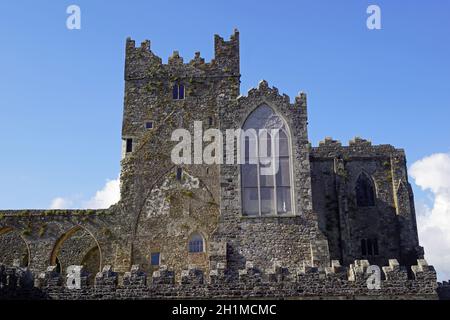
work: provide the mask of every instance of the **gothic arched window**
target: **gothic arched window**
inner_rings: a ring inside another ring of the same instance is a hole
[[[189,240],[188,247],[190,253],[195,253],[204,252],[204,240],[202,236],[198,233],[192,234]]]
[[[175,83],[173,86],[172,90],[173,92],[173,99],[176,100],[183,100],[185,97],[185,89],[183,84],[179,83]]]
[[[368,207],[375,206],[375,196],[374,187],[371,179],[364,173],[362,173],[359,177],[356,183],[356,198],[357,206],[360,207]]]
[[[244,123],[241,139],[245,153],[245,161],[241,161],[241,181],[242,211],[244,215],[255,216],[262,215],[293,214],[292,195],[292,179],[291,170],[292,166],[290,154],[290,137],[287,125],[284,120],[269,107],[266,105],[262,105],[253,111]]]

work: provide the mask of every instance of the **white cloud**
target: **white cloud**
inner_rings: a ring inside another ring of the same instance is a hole
[[[94,197],[87,201],[84,207],[94,209],[100,209],[107,208],[112,205],[116,203],[120,200],[120,179],[119,178],[112,180],[108,180],[102,190],[97,191]]]
[[[425,257],[430,264],[434,265],[438,273],[439,280],[446,280],[450,279],[450,154],[438,153],[422,159],[416,162],[411,166],[409,171],[415,182],[422,190],[430,192],[432,197],[433,203],[430,207],[422,201],[417,201],[416,209],[417,211],[417,221],[420,241],[425,250]]]
[[[50,207],[50,209],[67,209],[72,206],[72,200],[60,197],[57,197],[52,200]]]
[[[67,209],[71,208],[94,209],[102,209],[107,208],[116,203],[120,200],[120,178],[112,180],[107,180],[103,188],[97,191],[94,196],[87,200],[80,199],[80,197],[58,197],[53,199],[50,205],[50,209]]]

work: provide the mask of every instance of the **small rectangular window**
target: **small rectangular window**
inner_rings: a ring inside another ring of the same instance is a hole
[[[159,266],[160,264],[160,253],[158,252],[155,252],[151,253],[151,265],[154,266]]]
[[[153,122],[149,121],[145,123],[145,128],[148,129],[152,129],[153,127]]]
[[[129,138],[127,139],[126,140],[126,153],[128,153],[132,152],[133,140],[134,139]]]

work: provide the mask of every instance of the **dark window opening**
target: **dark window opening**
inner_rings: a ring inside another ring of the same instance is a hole
[[[145,125],[146,129],[152,129],[153,127],[153,122],[149,121],[150,122],[146,122]]]
[[[372,241],[373,240],[369,239],[367,241],[367,254],[370,256],[374,255],[373,254],[373,248]]]
[[[176,100],[177,100],[179,96],[178,91],[178,85],[174,85],[173,88],[173,99]]]
[[[129,139],[126,139],[126,153],[128,153],[132,152],[132,149],[133,141],[130,137]]]
[[[378,244],[378,243],[377,239],[374,239],[373,246],[374,255],[379,255]]]
[[[160,262],[160,253],[158,252],[153,252],[155,253],[151,253],[151,265],[154,266],[159,266]]]
[[[364,239],[362,239],[361,242],[361,252],[363,256],[366,256],[367,254],[366,240]]]
[[[369,177],[365,174],[361,174],[357,181],[356,186],[356,198],[357,206],[360,207],[368,207],[375,206],[375,197],[374,188],[372,182]]]
[[[182,168],[177,168],[176,175],[176,180],[180,181],[182,178]]]
[[[176,100],[181,100],[185,98],[185,88],[183,84],[174,84],[173,89],[173,99]]]
[[[180,84],[179,87],[179,98],[180,100],[184,99],[185,92],[184,89],[184,85]]]
[[[210,117],[208,119],[208,125],[211,126],[213,125],[213,119],[214,118]]]
[[[364,256],[375,256],[379,255],[379,250],[377,237],[373,239],[362,239],[361,242],[361,255]]]

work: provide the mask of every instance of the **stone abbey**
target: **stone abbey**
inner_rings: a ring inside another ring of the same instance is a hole
[[[149,40],[138,46],[130,39],[126,40],[125,85],[122,136],[121,200],[110,208],[101,210],[0,210],[0,298],[71,299],[246,298],[402,298],[435,299],[449,292],[447,283],[437,284],[435,269],[426,263],[418,237],[412,189],[408,181],[405,152],[390,145],[373,145],[367,140],[356,138],[346,146],[328,137],[317,146],[312,146],[308,140],[307,96],[302,92],[292,100],[264,81],[245,95],[240,94],[239,33],[236,29],[228,41],[216,35],[214,41],[214,59],[206,63],[198,51],[188,63],[175,51],[166,64],[151,51]],[[194,134],[194,121],[201,121],[204,129],[215,128],[223,132],[227,130],[273,128],[280,129],[279,171],[275,176],[260,175],[263,165],[222,163],[176,165],[171,160],[171,151],[177,142],[170,140],[174,129],[184,128]],[[66,269],[72,265],[81,266],[81,290],[66,288]],[[369,264],[382,268],[380,290],[369,290],[366,284]]]

